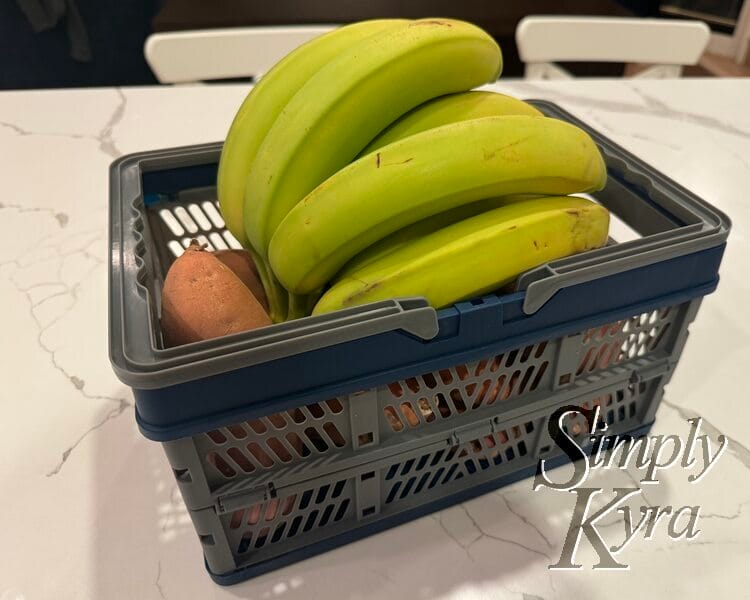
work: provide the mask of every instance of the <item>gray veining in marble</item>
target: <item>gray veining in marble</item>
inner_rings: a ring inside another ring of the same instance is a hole
[[[701,504],[700,537],[688,543],[637,540],[625,550],[631,569],[625,574],[548,571],[559,555],[574,501],[567,493],[532,491],[528,480],[229,589],[217,588],[203,572],[199,544],[161,448],[143,439],[134,425],[131,392],[116,380],[108,365],[106,340],[107,214],[108,167],[112,159],[128,152],[220,140],[247,90],[232,85],[0,93],[0,161],[5,191],[0,198],[0,300],[5,343],[0,346],[1,407],[5,412],[0,481],[12,502],[0,515],[0,526],[7,549],[0,564],[0,600],[135,598],[139,600],[200,597],[281,600],[324,598],[562,599],[627,598],[636,590],[648,596],[747,598],[750,518],[750,433],[742,371],[750,362],[750,324],[739,310],[750,293],[746,275],[750,213],[746,199],[750,177],[750,81],[591,81],[533,83],[502,81],[495,88],[518,96],[552,99],[730,214],[734,222],[718,291],[703,303],[682,359],[657,416],[654,433],[684,433],[687,419],[700,416],[707,435],[729,439],[729,450],[702,484],[688,485],[683,474],[665,472],[663,485],[644,490],[638,501],[651,506]],[[640,474],[628,471],[592,475],[604,486],[637,484]],[[614,542],[622,533],[622,519],[614,517],[599,527]],[[40,577],[38,528],[44,534],[45,573]]]

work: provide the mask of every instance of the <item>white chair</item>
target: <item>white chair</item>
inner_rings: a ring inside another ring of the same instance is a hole
[[[559,61],[646,63],[654,65],[634,76],[657,78],[680,77],[683,65],[693,65],[698,62],[709,40],[710,28],[701,21],[629,18],[540,16],[524,18],[518,25],[515,34],[519,55],[525,66],[525,79],[565,79],[573,77],[569,72],[553,63]]]
[[[259,78],[288,53],[314,37],[335,29],[335,26],[310,26],[260,27],[217,29],[160,33],[149,36],[144,45],[145,58],[160,83],[187,83],[223,79],[250,77]]]

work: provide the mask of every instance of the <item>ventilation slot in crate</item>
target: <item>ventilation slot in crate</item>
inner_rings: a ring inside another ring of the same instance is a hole
[[[220,214],[218,202],[211,200],[170,206],[166,206],[158,211],[162,231],[167,239],[166,245],[174,258],[179,257],[193,238],[204,244],[211,250],[230,249],[238,249],[242,246],[225,228],[225,224]]]
[[[641,405],[649,385],[646,381],[630,385],[613,393],[605,394],[584,402],[579,406],[590,411],[598,406],[600,410],[600,422],[605,423],[609,428],[622,429],[618,426],[629,421],[634,421],[640,418]],[[584,437],[590,434],[588,423],[582,414],[570,414],[565,419],[562,427],[565,432],[575,437]],[[605,430],[605,434],[611,433]],[[598,432],[602,432],[601,427]]]
[[[383,408],[383,413],[390,428],[397,433],[459,415],[534,391],[546,384],[545,374],[549,377],[553,351],[545,341],[474,362],[436,371],[389,384],[387,388],[393,401]]]
[[[342,426],[345,419],[343,402],[337,398],[315,403],[209,431],[201,438],[207,464],[224,479],[231,479],[240,474],[249,474],[289,464],[295,461],[341,449],[350,445]]]
[[[666,341],[672,318],[672,308],[666,308],[640,314],[627,319],[586,330],[582,335],[581,360],[575,374],[579,376],[602,370],[627,360],[644,356],[662,348]]]
[[[247,508],[236,510],[229,516],[228,529],[229,536],[236,540],[235,547],[238,555],[246,555],[265,547],[327,525],[338,522],[348,516],[348,510],[351,503],[350,494],[343,494],[347,480],[340,480],[333,484],[327,484],[298,493],[257,503]]]
[[[422,455],[419,459],[412,459],[391,465],[386,472],[384,478],[387,490],[384,504],[389,504],[454,481],[511,461],[527,455],[529,451],[528,436],[534,432],[536,426],[530,421],[519,425],[475,439],[463,444]]]

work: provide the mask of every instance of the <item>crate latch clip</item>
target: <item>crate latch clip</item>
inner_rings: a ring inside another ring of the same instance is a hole
[[[217,514],[225,514],[241,508],[244,508],[260,502],[264,502],[276,498],[278,494],[273,482],[269,482],[268,484],[249,489],[223,495],[218,497],[216,503],[216,510]]]
[[[495,432],[495,424],[492,418],[488,420],[477,424],[454,430],[450,435],[447,441],[449,446],[455,446],[464,444],[468,442],[476,440]]]

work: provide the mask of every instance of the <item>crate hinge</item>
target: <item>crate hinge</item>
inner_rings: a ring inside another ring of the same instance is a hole
[[[632,371],[629,378],[629,383],[633,385],[646,381],[665,374],[672,370],[673,366],[668,359],[664,359],[647,366],[641,366],[633,370]]]
[[[280,496],[283,487],[276,487],[272,481],[267,484],[234,492],[229,492],[220,496],[216,499],[215,508],[217,514],[226,514],[242,508],[245,508],[254,504],[267,501],[276,498]]]
[[[450,435],[447,440],[449,446],[461,445],[467,442],[475,440],[493,433],[496,431],[496,420],[493,418],[476,424],[472,424],[465,427],[455,429]]]

